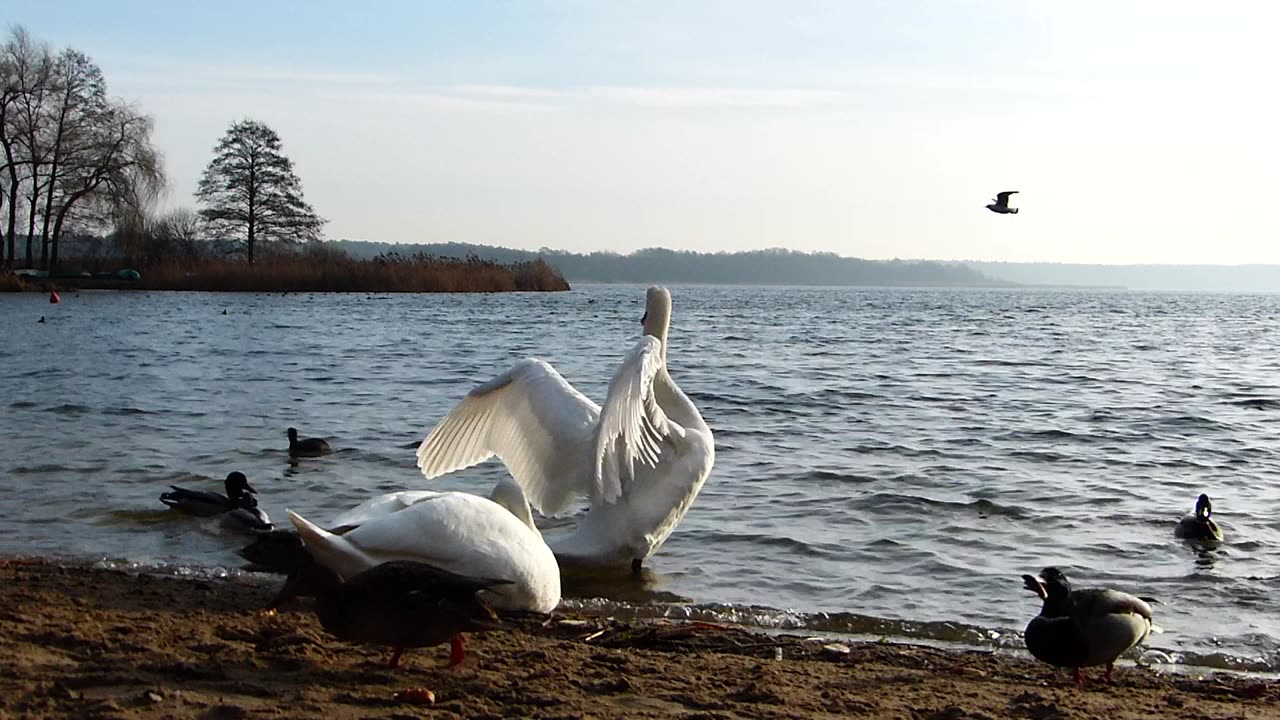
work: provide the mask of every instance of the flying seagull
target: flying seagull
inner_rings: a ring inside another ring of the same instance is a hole
[[[1009,196],[1019,191],[1006,191],[998,193],[996,199],[991,203],[985,206],[986,208],[996,213],[1003,214],[1018,214],[1018,208],[1009,208]]]

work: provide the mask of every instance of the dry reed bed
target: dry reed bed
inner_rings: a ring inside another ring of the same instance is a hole
[[[460,259],[417,255],[411,256],[385,255],[369,260],[356,260],[348,257],[297,255],[262,258],[253,264],[230,259],[207,259],[194,262],[161,261],[142,268],[140,280],[130,281],[71,278],[58,278],[52,282],[59,287],[164,290],[283,292],[463,292],[554,291],[570,290],[569,285],[556,269],[539,259],[532,262],[506,265],[474,257]],[[4,273],[0,278],[0,290],[41,289],[49,284],[49,280],[27,281]]]

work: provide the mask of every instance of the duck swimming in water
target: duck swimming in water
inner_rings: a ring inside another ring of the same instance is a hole
[[[171,485],[172,490],[161,495],[159,500],[169,507],[196,517],[206,517],[223,516],[224,524],[256,531],[270,530],[274,527],[265,513],[257,507],[256,492],[242,472],[234,471],[227,475],[224,486],[227,494],[223,495],[210,491],[188,489]]]
[[[1205,494],[1201,494],[1198,498],[1193,512],[1186,515],[1181,519],[1175,529],[1175,536],[1183,539],[1207,542],[1221,542],[1223,538],[1222,530],[1211,517],[1212,509],[1210,498]]]
[[[476,593],[511,581],[500,579],[477,578],[458,574],[421,562],[400,560],[382,563],[342,581],[336,573],[318,564],[310,565],[308,582],[316,591],[316,613],[321,625],[327,632],[344,641],[389,646],[394,649],[388,666],[396,669],[404,649],[434,646],[446,642],[451,644],[451,666],[459,664],[465,656],[462,633],[501,629],[501,623],[492,609]]]
[[[289,453],[291,457],[314,457],[323,455],[331,452],[331,448],[325,440],[318,438],[310,438],[298,439],[298,432],[295,428],[291,427],[286,430],[289,441]]]
[[[1022,576],[1026,588],[1037,594],[1043,601],[1041,612],[1027,624],[1024,634],[1026,647],[1036,659],[1055,666],[1074,669],[1076,684],[1082,688],[1085,681],[1082,667],[1106,665],[1105,680],[1111,682],[1114,663],[1122,654],[1146,639],[1151,632],[1162,632],[1152,622],[1152,611],[1147,602],[1130,594],[1108,589],[1092,589],[1072,590],[1066,576],[1054,566],[1041,571],[1039,578],[1029,575]]]

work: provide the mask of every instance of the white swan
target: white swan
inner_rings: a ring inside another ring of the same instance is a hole
[[[418,465],[427,479],[472,466],[497,455],[524,489],[534,507],[546,514],[558,514],[579,494],[590,498],[590,508],[571,535],[551,544],[561,562],[598,566],[630,565],[635,570],[662,545],[688,509],[714,466],[714,437],[696,407],[669,375],[666,363],[667,338],[671,314],[671,298],[666,288],[652,287],[647,290],[643,337],[628,353],[612,379],[603,409],[579,392],[545,361],[530,358],[515,365],[511,370],[471,391],[430,433],[418,449]]]
[[[534,525],[529,505],[521,488],[509,478],[498,482],[489,498],[461,492],[417,493],[396,493],[374,499],[385,510],[396,495],[417,496],[405,508],[381,515],[357,512],[363,505],[339,516],[339,520],[362,515],[358,526],[339,536],[323,529],[292,511],[286,511],[314,560],[346,579],[366,569],[391,560],[417,560],[460,574],[511,581],[511,585],[500,585],[482,593],[495,608],[549,613],[560,601],[560,576],[557,560]]]
[[[328,527],[333,528],[357,527],[373,519],[397,512],[424,500],[440,496],[442,491],[398,491],[377,496],[343,512],[331,520]],[[516,503],[517,507],[522,504],[527,505],[527,501]],[[514,509],[513,513],[518,514]]]

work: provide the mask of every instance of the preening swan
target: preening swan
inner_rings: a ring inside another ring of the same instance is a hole
[[[368,516],[356,527],[339,535],[319,527],[292,511],[286,511],[313,560],[346,580],[384,561],[411,560],[429,564],[457,574],[510,581],[480,593],[494,608],[549,613],[560,601],[560,575],[556,559],[536,528],[523,490],[509,478],[501,480],[488,498],[461,492],[442,492],[416,498],[416,502],[388,514]]]
[[[288,575],[287,581],[268,607],[278,608],[297,597],[315,594],[318,583],[309,582],[308,578],[320,577],[316,572],[310,572],[315,563],[296,529],[285,530],[273,530],[257,533],[254,541],[238,551],[239,555],[250,563],[245,569]],[[335,535],[342,535],[373,519],[400,511],[420,501],[441,496],[440,491],[400,491],[377,496],[341,513],[330,522],[326,530]],[[528,506],[522,500],[515,505]],[[518,490],[513,484],[511,489]]]
[[[547,363],[538,359],[526,359],[498,377],[473,389],[429,434],[417,450],[418,465],[427,479],[472,466],[496,455],[525,490],[533,507],[546,514],[560,514],[576,496],[588,496],[591,505],[571,535],[551,544],[561,562],[599,566],[631,565],[634,571],[663,544],[692,503],[713,468],[714,437],[694,404],[669,376],[666,359],[672,299],[666,288],[652,287],[647,290],[643,337],[627,354],[611,380],[603,409],[578,391]]]

